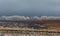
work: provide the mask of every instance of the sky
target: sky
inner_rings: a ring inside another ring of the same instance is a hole
[[[4,16],[5,15],[9,16],[10,15],[14,15],[27,16],[60,16],[60,0],[0,0],[0,16]]]

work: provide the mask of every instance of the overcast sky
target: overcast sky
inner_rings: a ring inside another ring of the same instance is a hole
[[[0,15],[18,15],[31,16],[39,16],[48,15],[46,16],[51,15],[52,16],[53,15],[58,16],[59,15],[60,17],[60,0],[0,0]]]

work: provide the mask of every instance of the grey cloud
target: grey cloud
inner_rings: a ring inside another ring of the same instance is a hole
[[[38,13],[42,14],[40,13],[45,14],[50,14],[48,13],[52,14],[52,11],[54,13],[55,11],[55,14],[60,12],[60,0],[0,0],[0,11],[3,12],[9,12],[10,13],[11,12],[20,13],[24,12],[22,13],[31,13],[35,14],[33,13],[37,14],[35,13],[40,14]],[[20,12],[17,12],[18,11]]]

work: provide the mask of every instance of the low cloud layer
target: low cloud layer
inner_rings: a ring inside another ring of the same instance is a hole
[[[36,16],[32,17],[24,16],[2,16],[1,18],[0,16],[0,20],[33,20],[31,19],[38,20],[60,20],[60,16],[42,16],[40,17]]]

